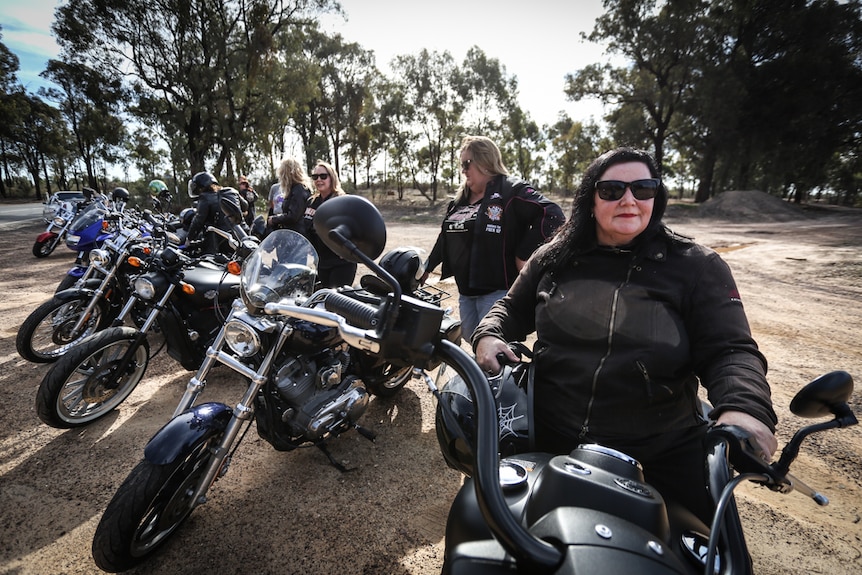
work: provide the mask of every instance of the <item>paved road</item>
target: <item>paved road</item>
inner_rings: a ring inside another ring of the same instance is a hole
[[[31,203],[24,203],[6,204],[0,203],[0,229],[11,229],[42,222],[42,210],[45,204],[33,202]]]

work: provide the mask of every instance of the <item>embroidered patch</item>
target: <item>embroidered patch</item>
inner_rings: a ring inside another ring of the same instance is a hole
[[[499,221],[502,219],[502,215],[503,211],[502,206],[498,205],[490,205],[486,211],[487,218],[491,221]]]

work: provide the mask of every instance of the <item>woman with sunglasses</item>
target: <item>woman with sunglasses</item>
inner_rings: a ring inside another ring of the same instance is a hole
[[[460,152],[461,169],[464,179],[444,218],[440,234],[427,260],[421,283],[426,281],[429,273],[442,263],[441,278],[454,276],[459,292],[459,312],[463,338],[468,342],[478,322],[496,301],[504,295],[525,262],[537,247],[549,239],[565,218],[560,207],[535,190],[530,183],[509,176],[499,149],[493,141],[483,136],[468,136],[463,139]]]
[[[267,221],[267,233],[276,229],[287,229],[305,234],[304,214],[307,202],[311,194],[311,185],[307,176],[305,166],[291,156],[282,160],[277,169],[278,182],[270,188],[269,199],[269,209]]]
[[[312,170],[311,176],[315,191],[309,199],[305,211],[304,219],[306,228],[306,235],[319,255],[318,270],[318,277],[321,287],[339,287],[353,284],[358,265],[341,258],[325,245],[315,232],[312,222],[315,213],[322,203],[331,198],[347,194],[342,188],[334,167],[326,162],[318,160]]]
[[[731,271],[717,253],[669,230],[661,222],[669,196],[652,157],[643,151],[623,147],[600,156],[588,167],[575,197],[571,219],[529,261],[506,296],[492,308],[476,330],[473,341],[477,362],[491,374],[500,370],[497,353],[516,359],[506,342],[523,341],[534,331],[537,339],[533,353],[535,442],[539,451],[566,454],[581,443],[599,443],[625,453],[642,463],[646,480],[667,499],[676,500],[708,523],[714,509],[705,488],[703,437],[707,427],[698,401],[698,382],[704,386],[713,408],[708,417],[720,423],[734,424],[747,429],[767,460],[778,446],[774,434],[776,420],[766,376],[767,363],[753,339]]]

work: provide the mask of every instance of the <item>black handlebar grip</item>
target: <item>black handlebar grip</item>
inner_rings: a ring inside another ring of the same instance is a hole
[[[324,304],[325,309],[343,316],[351,325],[364,329],[371,329],[377,327],[380,319],[377,317],[378,309],[339,293],[334,292],[327,295]]]

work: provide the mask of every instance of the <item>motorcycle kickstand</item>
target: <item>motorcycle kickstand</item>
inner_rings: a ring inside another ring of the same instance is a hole
[[[331,464],[332,465],[341,472],[344,473],[357,470],[355,468],[349,469],[337,461],[331,453],[325,443],[317,443],[316,445],[326,456]]]

